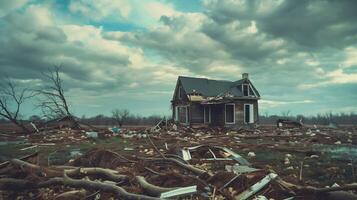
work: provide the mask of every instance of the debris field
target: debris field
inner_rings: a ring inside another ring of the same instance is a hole
[[[341,199],[356,198],[355,192],[357,188],[355,175],[357,134],[357,127],[330,128],[326,127],[292,127],[288,128],[262,127],[247,129],[230,130],[222,128],[213,128],[201,127],[193,128],[169,124],[152,128],[141,128],[117,130],[108,129],[88,130],[75,130],[67,128],[48,130],[26,136],[16,136],[0,135],[2,141],[9,143],[0,145],[1,156],[0,171],[0,199],[237,199]]]

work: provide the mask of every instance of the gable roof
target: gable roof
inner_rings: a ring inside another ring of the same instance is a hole
[[[195,92],[207,97],[214,97],[218,96],[223,95],[226,93],[233,95],[233,97],[243,97],[243,94],[241,90],[241,85],[244,83],[248,83],[250,84],[252,89],[257,96],[255,97],[259,98],[260,94],[249,80],[250,79],[242,79],[237,81],[215,80],[204,78],[199,78],[179,76],[178,79],[186,93],[189,94]]]

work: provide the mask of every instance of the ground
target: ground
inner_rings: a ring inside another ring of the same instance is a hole
[[[170,127],[166,130],[161,130],[147,135],[147,128],[136,128],[124,129],[120,134],[113,134],[107,131],[102,131],[98,138],[87,138],[84,132],[65,129],[43,135],[26,136],[20,145],[18,139],[0,143],[0,162],[12,158],[17,158],[38,151],[41,165],[64,165],[70,160],[92,149],[108,149],[124,156],[137,157],[160,156],[159,151],[164,154],[176,154],[181,147],[190,147],[203,144],[208,145],[227,147],[245,158],[256,168],[275,171],[282,179],[294,184],[321,187],[330,186],[334,184],[343,185],[355,182],[355,170],[357,151],[357,128],[352,126],[335,128],[321,127],[311,127],[280,129],[270,126],[264,126],[254,129],[229,130],[213,128],[205,128],[195,129],[183,127],[174,128]],[[205,167],[197,163],[197,167]],[[157,152],[152,143],[157,147]],[[33,147],[24,150],[27,147]]]

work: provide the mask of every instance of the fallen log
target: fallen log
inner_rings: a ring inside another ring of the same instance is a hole
[[[167,192],[172,190],[177,189],[177,187],[173,188],[167,188],[158,186],[148,183],[144,177],[142,176],[136,176],[136,179],[139,184],[145,191],[146,192],[150,195],[155,196],[160,196],[161,193]]]

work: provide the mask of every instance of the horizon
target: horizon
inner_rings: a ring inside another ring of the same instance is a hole
[[[279,115],[288,111],[293,115],[314,116],[327,113],[356,113],[357,82],[357,13],[354,9],[357,5],[357,1],[234,1],[202,0],[190,1],[186,0],[110,1],[75,1],[45,2],[39,1],[16,0],[0,2],[0,46],[0,77],[2,81],[8,77],[22,87],[38,88],[46,84],[40,73],[55,65],[61,65],[65,95],[70,103],[74,115],[91,117],[101,114],[109,117],[112,109],[128,109],[132,114],[144,116],[156,115],[171,116],[170,104],[178,76],[185,76],[234,81],[241,79],[241,73],[249,73],[249,78],[262,96],[259,102],[259,115]],[[41,115],[40,109],[36,109],[36,99],[32,99],[23,105],[21,114],[26,118],[32,115]]]

